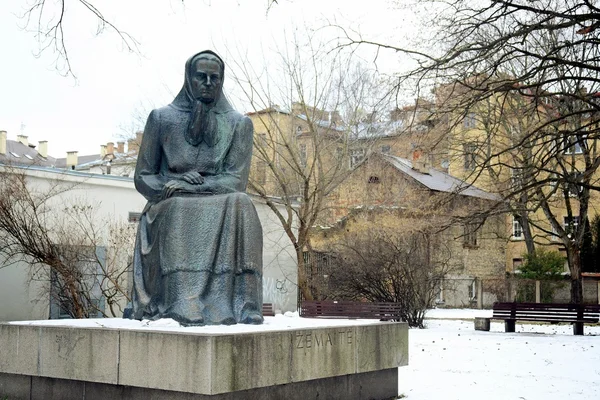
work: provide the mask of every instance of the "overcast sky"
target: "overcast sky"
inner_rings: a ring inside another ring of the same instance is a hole
[[[98,153],[100,144],[120,139],[124,133],[122,127],[130,126],[136,112],[168,104],[183,84],[183,67],[187,58],[200,50],[213,49],[222,54],[230,52],[248,54],[248,62],[267,63],[271,53],[287,35],[296,30],[305,34],[334,20],[341,24],[382,40],[396,40],[403,35],[412,36],[415,22],[405,10],[399,10],[393,1],[373,0],[368,3],[345,0],[282,0],[267,13],[267,0],[170,0],[98,0],[93,2],[109,21],[139,41],[139,54],[126,51],[118,36],[108,30],[97,37],[97,24],[93,17],[76,2],[71,2],[65,17],[65,37],[75,78],[61,76],[55,67],[55,55],[49,50],[36,57],[39,46],[33,32],[22,29],[24,21],[18,17],[29,0],[10,0],[0,5],[0,130],[7,130],[9,139],[14,139],[22,131],[34,145],[41,140],[49,140],[49,155],[65,158],[66,151],[78,150],[80,155]],[[395,54],[380,59],[383,67],[392,70],[399,61]],[[226,76],[226,90],[234,91],[232,83]],[[245,105],[235,104],[243,113]],[[32,22],[30,28],[37,28]],[[370,57],[367,51],[363,56]]]

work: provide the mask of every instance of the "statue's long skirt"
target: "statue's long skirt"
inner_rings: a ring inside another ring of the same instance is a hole
[[[232,194],[186,197],[173,197],[150,206],[143,214],[140,221],[136,240],[133,264],[134,280],[132,317],[136,319],[155,319],[162,318],[173,302],[190,295],[190,287],[181,287],[181,293],[166,293],[166,278],[173,274],[184,273],[180,276],[200,276],[209,280],[198,287],[198,293],[193,293],[208,305],[223,307],[235,313],[232,294],[212,293],[216,290],[231,293],[236,290],[243,290],[254,299],[244,299],[262,307],[262,228],[255,208],[247,193],[233,193]],[[257,288],[234,288],[236,276],[245,274],[254,276],[249,282]],[[214,305],[215,300],[222,304]]]

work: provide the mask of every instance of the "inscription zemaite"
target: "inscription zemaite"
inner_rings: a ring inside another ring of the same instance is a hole
[[[335,346],[352,345],[354,338],[352,329],[348,329],[346,330],[342,330],[335,332],[319,332],[315,333],[311,331],[296,332],[294,338],[294,347],[297,349],[320,348],[320,347]]]

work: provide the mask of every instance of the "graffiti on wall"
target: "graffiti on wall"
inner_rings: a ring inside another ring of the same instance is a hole
[[[273,303],[275,309],[280,310],[283,312],[288,311],[295,311],[295,300],[296,295],[295,290],[291,289],[292,284],[286,279],[279,279],[271,277],[263,277],[263,302],[268,303]]]

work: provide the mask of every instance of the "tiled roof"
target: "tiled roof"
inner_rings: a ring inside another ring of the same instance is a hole
[[[33,146],[28,146],[18,141],[10,140],[6,140],[6,154],[0,154],[0,164],[19,165],[33,165],[51,167],[55,166],[57,160],[53,157],[49,156],[44,159]]]

